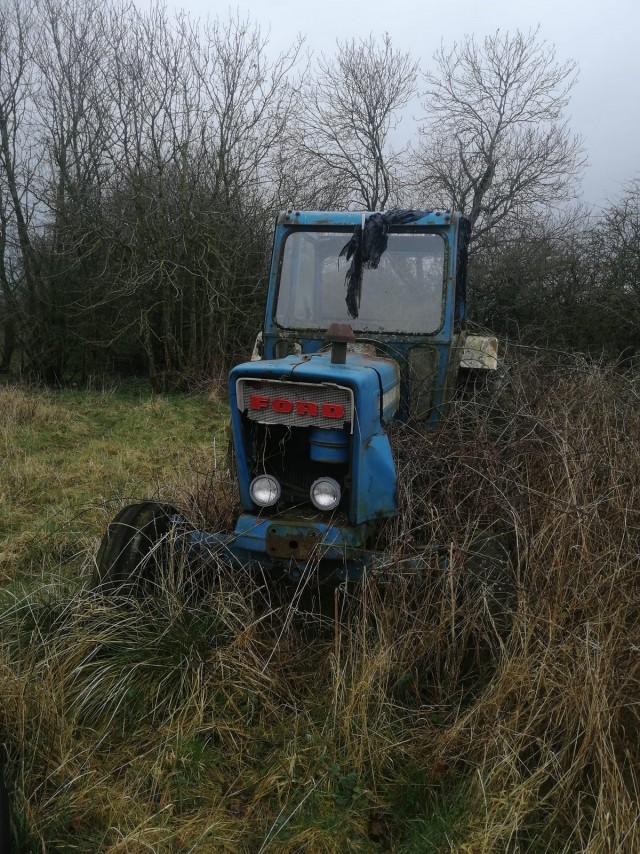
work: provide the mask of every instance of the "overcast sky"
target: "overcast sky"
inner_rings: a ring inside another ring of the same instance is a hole
[[[640,0],[484,0],[453,0],[448,4],[424,0],[324,0],[312,3],[302,0],[243,0],[237,8],[270,33],[270,46],[274,53],[288,49],[299,33],[305,36],[309,51],[329,55],[335,50],[336,40],[389,33],[396,48],[410,51],[426,70],[442,40],[448,46],[467,33],[480,38],[498,29],[527,31],[540,25],[540,38],[556,47],[558,60],[576,60],[580,76],[572,94],[568,115],[572,131],[583,138],[589,161],[583,184],[584,200],[598,208],[618,195],[626,181],[640,174]],[[192,17],[227,16],[230,4],[206,0],[167,0],[168,6],[187,10]]]

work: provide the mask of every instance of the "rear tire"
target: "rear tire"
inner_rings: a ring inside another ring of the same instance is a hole
[[[92,586],[106,592],[124,592],[128,590],[138,595],[151,592],[159,586],[169,559],[168,536],[177,512],[171,505],[148,501],[124,507],[110,523],[98,550]]]

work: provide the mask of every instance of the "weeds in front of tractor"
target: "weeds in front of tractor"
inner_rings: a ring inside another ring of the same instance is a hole
[[[461,403],[441,431],[431,435],[405,429],[395,437],[403,513],[383,533],[394,574],[324,596],[323,618],[308,611],[322,593],[314,588],[277,590],[225,570],[212,557],[196,568],[203,583],[180,588],[182,575],[168,577],[154,596],[138,601],[81,590],[76,575],[50,579],[26,595],[2,597],[0,693],[12,788],[25,850],[154,851],[630,851],[640,847],[638,795],[639,621],[638,591],[640,444],[637,379],[574,359],[529,354],[513,359],[509,386],[492,395],[485,388]],[[201,465],[162,496],[213,530],[233,524],[233,491],[222,467],[215,476]],[[513,582],[498,605],[467,553],[482,553],[488,538],[513,555]],[[88,555],[79,574],[87,580],[92,568]],[[416,579],[416,557],[430,568]],[[446,562],[433,545],[449,543]]]

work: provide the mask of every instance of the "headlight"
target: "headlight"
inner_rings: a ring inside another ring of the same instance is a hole
[[[325,477],[316,479],[310,488],[310,497],[313,504],[317,509],[328,511],[335,509],[340,504],[341,492],[338,482],[331,478]]]
[[[267,475],[262,475],[255,478],[250,485],[250,495],[255,504],[265,507],[274,505],[279,500],[281,493],[281,488],[279,483],[274,477]]]

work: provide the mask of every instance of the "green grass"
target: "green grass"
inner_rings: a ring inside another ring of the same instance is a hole
[[[4,425],[0,419],[0,575],[15,580],[24,573],[30,576],[51,567],[52,561],[62,565],[87,548],[87,539],[100,536],[107,522],[121,505],[165,494],[188,469],[213,466],[224,444],[227,407],[218,400],[177,395],[151,395],[145,387],[132,383],[116,391],[39,391],[5,386],[0,389],[0,403],[5,409]]]

